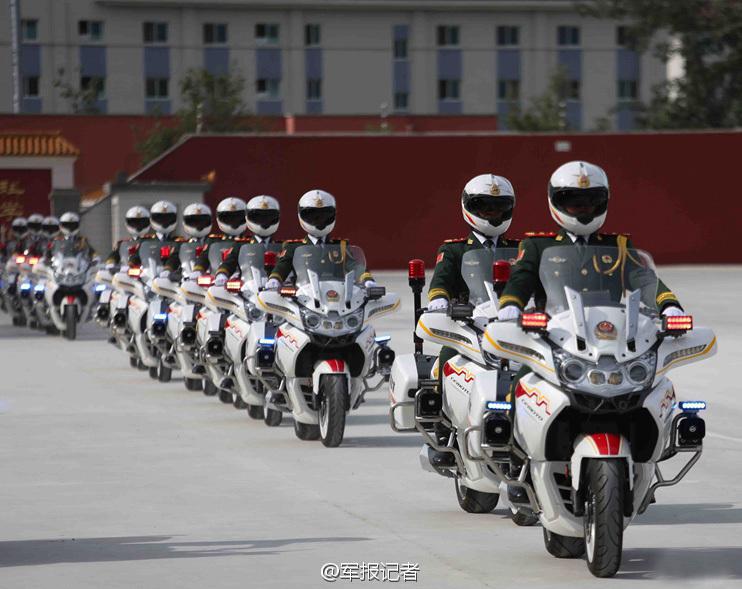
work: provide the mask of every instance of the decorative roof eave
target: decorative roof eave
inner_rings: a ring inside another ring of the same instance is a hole
[[[0,131],[0,157],[78,157],[81,151],[58,132]]]

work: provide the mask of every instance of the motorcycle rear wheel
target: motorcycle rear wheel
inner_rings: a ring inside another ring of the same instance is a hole
[[[345,375],[323,375],[320,384],[320,405],[318,413],[320,434],[323,445],[327,447],[338,447],[342,442],[344,435],[346,413],[345,402],[348,394],[347,387],[348,382]]]
[[[557,558],[579,558],[585,553],[585,543],[583,538],[563,536],[550,531],[544,528],[543,533],[545,547],[548,553]]]
[[[461,508],[468,513],[475,513],[477,514],[488,513],[495,509],[499,500],[499,494],[482,492],[469,488],[461,484],[457,478],[455,481],[455,486],[458,502]]]
[[[313,441],[320,438],[320,430],[318,425],[312,424],[305,424],[294,420],[294,428],[295,434],[300,440]]]
[[[190,391],[197,391],[202,389],[202,383],[201,379],[191,378],[184,378],[185,388]]]
[[[247,404],[247,412],[250,418],[257,420],[263,420],[264,416],[263,407],[259,405],[253,405]]]

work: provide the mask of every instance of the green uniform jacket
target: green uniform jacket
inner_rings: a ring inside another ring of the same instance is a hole
[[[281,251],[279,253],[277,263],[269,278],[275,278],[283,282],[290,276],[293,271],[293,257],[297,248],[306,245],[313,245],[311,240],[307,237],[302,239],[288,240],[283,243]],[[349,240],[326,238],[324,243],[331,244],[339,244],[344,241],[350,246]],[[364,282],[372,279],[370,272],[366,271],[360,278],[360,282]]]
[[[77,252],[85,252],[90,259],[95,258],[96,252],[85,236],[79,235],[75,235],[71,237],[58,236],[51,241],[44,255],[46,261],[50,260],[55,242],[70,240],[74,241],[74,247]]]
[[[480,249],[484,247],[475,234],[471,232],[467,238],[453,239],[447,240],[438,248],[434,273],[428,293],[429,300],[444,298],[448,300],[457,300],[463,303],[468,302],[469,292],[461,273],[461,264],[463,255],[468,251]],[[495,248],[517,248],[520,240],[510,239],[502,236],[498,236]]]
[[[539,276],[539,269],[543,252],[549,247],[562,246],[573,246],[574,242],[563,228],[558,233],[530,233],[520,244],[518,259],[513,268],[512,273],[499,302],[501,307],[513,305],[523,309],[526,305],[532,295],[538,309],[543,308],[546,301],[545,291]],[[594,234],[589,237],[588,245],[597,246],[633,248],[628,236],[619,234]],[[680,307],[678,299],[666,285],[659,280],[656,299],[657,307],[661,312],[665,307],[673,305]]]
[[[231,277],[239,268],[239,254],[241,247],[233,247],[226,259],[221,264],[217,270],[216,274],[223,273]],[[244,244],[256,244],[254,243],[270,244],[275,243],[272,239],[265,239],[261,242],[258,242],[254,236],[251,237],[244,239]]]
[[[132,241],[132,245],[135,249],[134,253],[129,255],[128,264],[131,267],[141,266],[142,262],[139,253],[139,249],[144,242],[156,241],[161,243],[161,246],[170,246],[171,248],[169,255],[163,262],[174,258],[178,260],[180,245],[186,241],[186,239],[182,237],[172,235],[161,241],[156,235],[151,236],[147,236],[136,241]]]
[[[231,248],[233,252],[239,249],[239,245],[243,243],[249,243],[251,238],[243,237],[237,237],[226,235],[222,233],[214,233],[207,236],[204,243],[206,246],[199,257],[194,261],[193,270],[200,272],[206,272],[210,270],[209,251],[209,246],[213,243],[226,241],[235,243],[235,247]],[[215,274],[223,270],[221,265],[214,273]]]

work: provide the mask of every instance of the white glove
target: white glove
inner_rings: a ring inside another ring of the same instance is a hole
[[[674,306],[669,306],[664,309],[661,314],[669,317],[686,315],[684,311],[678,307],[673,305]]]
[[[223,273],[218,273],[220,274],[217,274],[214,280],[214,285],[218,287],[222,287],[227,283],[228,279],[227,275]]]
[[[437,298],[430,301],[427,307],[427,311],[439,311],[447,309],[449,304],[447,299],[440,297],[442,298]]]
[[[374,280],[370,279],[364,282],[364,287],[367,288],[375,287],[378,285],[377,284]]]
[[[201,277],[201,272],[199,271],[193,271],[185,275],[186,280],[197,280],[200,275]]]
[[[276,290],[280,288],[281,287],[281,283],[278,279],[274,278],[270,278],[266,283],[265,288],[267,290]]]
[[[159,274],[159,278],[164,279],[168,279],[170,275],[170,271],[168,270],[162,270]]]
[[[499,310],[498,315],[498,320],[502,321],[506,321],[516,319],[521,315],[521,311],[518,307],[513,305],[509,305],[504,307]]]

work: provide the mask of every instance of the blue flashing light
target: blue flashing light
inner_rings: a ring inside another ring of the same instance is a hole
[[[95,292],[99,292],[98,293],[105,291],[106,289],[107,288],[105,284],[99,284],[95,286]]]
[[[20,289],[25,291],[31,289],[31,284],[30,282],[26,282],[21,284]]]
[[[512,403],[505,401],[489,401],[486,405],[487,409],[491,411],[508,411],[512,410]]]
[[[154,315],[154,321],[166,321],[167,319],[167,313],[159,313]]]
[[[39,284],[34,287],[34,291],[38,292],[42,292],[45,290],[45,286],[43,284]]]
[[[261,338],[259,341],[259,345],[262,346],[271,347],[275,345],[275,341],[277,341],[273,338]]]
[[[682,411],[696,411],[705,410],[707,407],[707,403],[704,401],[682,401],[677,403],[677,407]]]
[[[391,336],[389,335],[384,335],[380,336],[376,336],[374,341],[378,344],[382,344],[387,343],[391,340]]]

